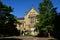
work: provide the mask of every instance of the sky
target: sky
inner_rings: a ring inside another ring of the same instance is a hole
[[[2,2],[4,2],[2,3],[8,6],[11,6],[13,9],[12,15],[13,14],[18,18],[24,17],[25,12],[27,12],[31,9],[32,5],[33,5],[36,10],[38,10],[39,3],[40,3],[44,0],[0,0]],[[56,7],[57,7],[57,11],[59,14],[60,10],[60,0],[52,0],[53,6]]]

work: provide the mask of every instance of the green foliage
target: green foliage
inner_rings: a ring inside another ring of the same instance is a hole
[[[21,24],[16,20],[16,19],[14,15],[9,13],[13,12],[12,8],[9,6],[9,7],[5,5],[1,2],[0,3],[0,34],[7,35],[5,34],[10,35],[18,35],[18,30],[16,28],[17,23]],[[1,32],[1,30],[2,30],[2,31]]]
[[[25,36],[34,36],[30,34],[29,34],[25,34]]]
[[[55,13],[56,8],[53,8],[53,6],[51,0],[44,0],[41,4],[40,2],[39,9],[39,15],[37,15],[37,18],[39,22],[35,25],[36,27],[36,29],[37,27],[39,31],[44,30],[45,31],[49,31],[47,32],[52,31],[53,31],[54,26],[53,21],[55,20],[55,16],[56,12]]]

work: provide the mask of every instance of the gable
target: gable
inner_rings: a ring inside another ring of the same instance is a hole
[[[31,14],[38,14],[37,10],[33,7],[25,14],[25,16]]]

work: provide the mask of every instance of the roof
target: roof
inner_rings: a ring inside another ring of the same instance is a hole
[[[24,18],[17,18],[17,20],[24,20]]]
[[[28,12],[27,11],[25,15],[27,15],[30,10],[33,9],[38,13],[39,13],[34,7],[33,5],[32,7]]]

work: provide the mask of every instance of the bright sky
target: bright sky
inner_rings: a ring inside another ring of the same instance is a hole
[[[0,1],[4,2],[2,3],[8,6],[10,6],[15,9],[14,10],[12,13],[13,14],[19,18],[20,17],[24,17],[25,12],[29,11],[32,6],[32,3],[34,5],[35,9],[39,10],[38,9],[39,3],[40,3],[44,0],[0,0]],[[57,10],[57,12],[60,12],[60,0],[52,0],[54,7],[55,7],[59,8]]]

